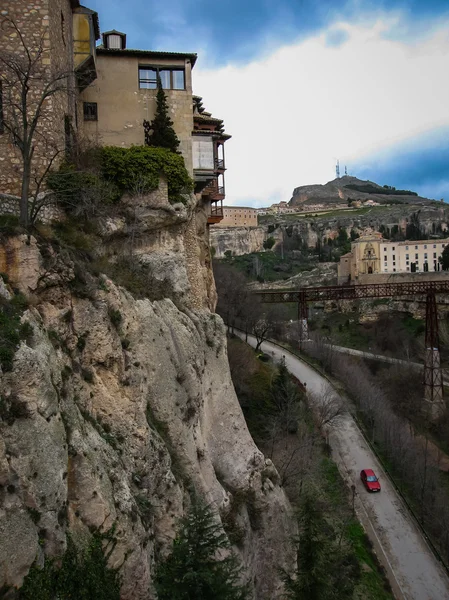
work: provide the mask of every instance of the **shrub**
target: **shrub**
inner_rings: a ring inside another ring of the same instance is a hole
[[[86,218],[103,214],[105,206],[119,199],[121,194],[115,185],[111,182],[106,180],[97,173],[90,171],[78,169],[75,164],[64,162],[57,171],[50,173],[47,178],[47,186],[55,192],[57,199],[67,212]]]
[[[25,578],[23,585],[18,594],[19,600],[48,600],[55,598],[62,600],[68,600],[72,598],[103,600],[120,600],[120,578],[117,569],[110,569],[107,564],[109,557],[115,546],[114,528],[105,533],[94,532],[90,542],[84,552],[77,549],[69,536],[67,550],[58,566],[58,562],[53,559],[47,559],[42,569],[34,564]]]
[[[275,240],[274,238],[270,236],[264,241],[263,245],[264,249],[270,249],[274,246],[275,242]]]
[[[115,185],[123,193],[131,191],[135,188],[137,181],[141,192],[148,192],[158,188],[160,174],[163,173],[167,179],[169,199],[171,203],[183,201],[181,194],[193,191],[193,183],[185,167],[183,157],[165,148],[141,146],[134,146],[126,148],[107,146],[102,149],[101,156],[103,177]]]
[[[22,294],[18,293],[9,300],[1,299],[0,304],[0,365],[3,371],[11,371],[13,367],[13,358],[21,340],[29,342],[33,334],[33,329],[29,323],[21,323],[20,318],[28,304],[26,297]]]
[[[117,309],[109,308],[108,314],[111,322],[113,326],[117,328],[120,324],[122,321],[122,316],[121,312]]]

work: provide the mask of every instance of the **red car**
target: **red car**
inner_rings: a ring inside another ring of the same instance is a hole
[[[380,484],[373,470],[371,469],[365,469],[360,472],[361,479],[366,488],[370,492],[380,492],[381,488]]]

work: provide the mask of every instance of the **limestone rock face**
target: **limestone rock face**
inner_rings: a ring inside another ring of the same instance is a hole
[[[290,542],[294,528],[290,508],[270,460],[266,460],[251,439],[233,388],[227,358],[225,329],[220,318],[206,307],[214,301],[203,215],[191,213],[183,225],[178,243],[172,233],[161,230],[159,247],[154,238],[147,237],[139,248],[139,256],[155,279],[168,268],[173,287],[178,285],[181,293],[158,300],[138,299],[103,275],[91,281],[82,295],[73,291],[74,270],[69,261],[53,260],[54,272],[48,273],[49,254],[33,239],[25,250],[26,240],[8,240],[17,255],[24,251],[29,259],[20,272],[14,271],[15,284],[32,296],[32,303],[21,319],[30,323],[35,333],[28,345],[23,341],[15,355],[13,371],[1,374],[0,388],[0,585],[20,586],[33,561],[43,562],[44,555],[55,556],[63,554],[68,530],[77,544],[85,540],[92,528],[106,529],[116,523],[117,545],[111,557],[111,566],[122,566],[124,600],[153,599],[152,577],[158,560],[167,551],[174,536],[178,518],[185,514],[190,487],[214,508],[225,524],[232,510],[234,524],[242,532],[237,551],[257,600],[270,600],[282,597],[278,567],[292,569],[295,556]]]
[[[282,242],[282,231],[277,229],[270,233],[267,231],[267,227],[259,226],[261,227],[221,227],[211,228],[210,235],[210,241],[211,245],[214,249],[216,258],[223,258],[226,251],[230,251],[233,255],[238,256],[255,252],[260,252],[264,251],[263,243],[269,237],[273,237],[276,243]]]

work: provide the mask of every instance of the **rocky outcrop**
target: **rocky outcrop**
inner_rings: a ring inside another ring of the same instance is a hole
[[[106,529],[116,523],[117,545],[110,559],[111,566],[121,566],[123,600],[155,599],[151,581],[157,561],[167,550],[175,534],[177,519],[185,513],[191,488],[212,506],[223,522],[240,530],[237,551],[256,599],[269,600],[281,597],[279,567],[291,569],[295,558],[289,539],[294,530],[290,509],[275,469],[256,447],[248,431],[232,385],[227,358],[225,330],[221,319],[207,308],[214,303],[213,280],[208,268],[208,252],[203,211],[191,199],[185,208],[174,209],[163,227],[153,229],[150,224],[164,215],[151,213],[148,219],[134,207],[132,221],[114,219],[101,251],[112,260],[121,244],[127,254],[133,231],[134,264],[143,269],[150,283],[160,279],[166,283],[158,289],[159,298],[136,298],[105,275],[80,277],[79,267],[70,253],[58,252],[46,241],[15,237],[3,242],[0,271],[9,272],[11,286],[2,286],[4,296],[17,286],[30,298],[30,307],[21,318],[32,326],[33,336],[29,342],[22,341],[14,357],[13,370],[2,374],[0,387],[0,585],[20,586],[33,561],[63,554],[69,531],[76,543],[82,543],[93,529]]]
[[[368,200],[372,200],[381,204],[387,204],[390,202],[400,202],[406,204],[430,204],[431,200],[412,194],[405,193],[395,194],[393,188],[385,188],[373,182],[359,179],[348,175],[335,179],[325,184],[306,185],[295,188],[289,202],[290,206],[297,207],[304,205],[304,209],[309,205],[344,205],[348,203],[348,200],[359,200],[364,202]]]
[[[219,227],[211,228],[210,233],[210,243],[216,258],[223,258],[228,250],[234,256],[238,256],[255,252],[260,252],[264,251],[264,243],[269,237],[273,237],[276,243],[282,242],[282,231],[276,230],[270,233],[264,225],[259,227]]]

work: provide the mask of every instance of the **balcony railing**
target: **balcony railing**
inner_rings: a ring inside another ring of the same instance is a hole
[[[223,169],[225,168],[224,163],[224,159],[221,159],[215,158],[215,169]]]
[[[215,217],[220,216],[218,217],[223,217],[223,208],[222,201],[220,200],[214,203],[211,203],[211,210],[210,215]]]

